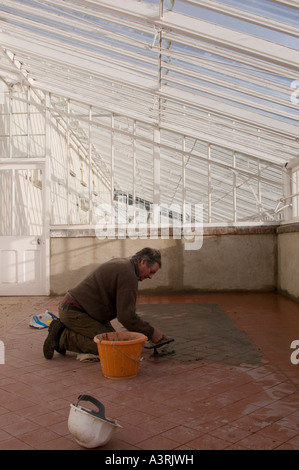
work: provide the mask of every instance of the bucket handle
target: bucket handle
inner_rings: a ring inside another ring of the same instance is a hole
[[[89,413],[99,418],[109,422],[115,424],[114,420],[107,419],[105,416],[105,408],[103,404],[99,401],[93,397],[89,395],[84,394],[78,396],[77,402],[75,406],[79,406],[78,405],[81,400],[84,401],[88,401],[94,404],[98,409],[98,411],[90,410],[85,410]]]
[[[141,359],[137,359],[133,357],[132,357],[127,354],[122,350],[118,348],[117,347],[117,352],[119,352],[124,356],[133,361],[139,363],[142,361],[143,361],[143,357],[139,358]],[[115,344],[114,343],[112,344],[113,348],[115,348]]]

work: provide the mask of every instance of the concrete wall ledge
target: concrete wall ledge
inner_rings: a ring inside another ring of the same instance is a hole
[[[231,226],[226,225],[224,226],[204,226],[202,231],[203,235],[239,235],[262,234],[276,234],[280,227],[276,224],[267,225],[269,224],[265,225]],[[96,229],[92,227],[77,227],[71,228],[70,227],[64,228],[51,228],[50,233],[50,238],[66,238],[89,237],[97,237],[96,233]],[[172,237],[173,233],[171,229],[169,229],[169,236]],[[161,236],[161,230],[158,230],[156,235]],[[118,238],[116,230],[115,234],[115,238]],[[148,230],[148,237],[150,240],[150,233]],[[299,223],[298,226],[299,231]]]
[[[290,223],[292,224],[287,224],[278,226],[277,229],[277,234],[288,233],[299,232],[299,223]]]
[[[204,227],[203,232],[204,235],[239,235],[262,234],[276,234],[277,225],[261,225],[259,226],[232,226]]]

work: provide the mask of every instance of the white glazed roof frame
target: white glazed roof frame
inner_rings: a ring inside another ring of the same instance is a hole
[[[87,59],[86,64],[87,65],[92,68],[88,69],[87,67],[85,74],[84,73],[83,63],[84,63],[81,59],[80,62],[80,73],[78,69],[78,75],[83,73],[83,80],[86,84],[86,77],[88,73],[89,75],[93,72],[92,65],[92,61],[89,60],[91,59]],[[278,129],[275,125],[275,120],[272,122],[270,118],[267,117],[267,122],[266,127],[267,125],[270,129],[271,128],[271,124],[273,125],[276,132],[281,131],[279,132],[283,131],[284,123],[285,122],[279,122],[278,125]],[[149,93],[151,93],[154,85],[151,79],[147,82],[146,76],[142,78],[142,84],[140,88],[145,88],[146,90],[146,84],[148,87]],[[174,99],[178,96],[177,94],[177,90],[175,90],[176,97],[175,97],[171,94],[165,94],[165,92],[160,90],[154,94],[162,99],[166,96],[169,100],[176,100]],[[201,105],[203,110],[211,110],[215,113],[215,107],[213,110],[213,104],[211,104],[211,100],[207,99],[206,98],[204,105]],[[182,93],[180,89],[180,93],[182,97],[181,99],[187,101],[189,97],[189,103],[193,102],[194,104],[194,94]],[[231,107],[227,106],[229,107],[224,107],[224,116],[228,115],[229,116],[234,116],[234,111],[236,111],[237,110],[233,108],[235,107]],[[179,21],[178,22],[179,15],[175,14],[174,18],[175,18],[176,22],[172,21],[172,22],[169,27],[168,25],[166,29],[171,29],[171,25],[175,24],[179,25],[176,27],[181,30],[182,28]],[[289,135],[294,135],[295,130],[295,126],[286,126],[286,128],[285,132]],[[250,117],[252,117],[249,111],[247,110],[245,115],[241,116],[240,118],[247,122],[250,121]],[[37,38],[34,38],[32,31],[30,31],[31,47],[31,53],[34,57],[34,53],[32,51],[33,47],[32,45],[32,41],[33,39],[37,40]],[[110,80],[116,84],[117,82],[116,78],[109,75],[108,79]],[[40,55],[37,58],[36,63],[40,62],[39,63],[40,65],[40,69],[43,73],[43,70],[41,66]],[[56,83],[56,87],[55,90],[58,91],[57,88],[57,82],[56,73],[53,78],[54,82]],[[69,80],[67,80],[67,75],[66,78],[66,84],[67,82],[69,89],[71,85],[71,81],[69,76]],[[138,84],[134,81],[130,83],[132,84],[130,85],[134,85],[136,93],[136,86],[138,89]],[[299,61],[295,64],[293,59],[293,67],[298,70],[298,65]],[[263,124],[263,121],[264,120],[259,117],[259,124],[262,128]],[[55,42],[53,38],[52,43],[53,44],[47,44],[47,46],[48,50]],[[151,59],[149,59],[149,63],[150,63],[153,68],[154,66],[154,61]],[[22,45],[19,43],[17,48],[18,50],[22,50]],[[75,85],[79,82],[74,81],[74,89],[78,89],[79,88]],[[51,67],[55,63],[55,59],[52,57],[53,63],[52,61]],[[190,31],[189,36],[195,35],[194,34],[194,32]],[[22,41],[20,42],[24,43],[25,39],[24,35],[22,37]],[[225,92],[222,97],[224,102],[225,100]],[[253,121],[256,126],[257,122],[253,117]],[[123,71],[122,73],[122,82],[124,82],[125,81],[123,77]],[[219,102],[218,104],[216,100],[216,108],[219,107]],[[155,67],[152,71],[152,73],[156,73]],[[268,111],[267,110],[269,109],[261,107],[261,109]],[[171,12],[167,12],[167,16],[173,13]],[[36,66],[35,71],[37,74],[38,68]],[[38,53],[40,54],[44,52],[44,50],[42,50]],[[167,30],[166,31],[165,35],[166,34],[165,38],[167,39]],[[101,74],[102,77],[105,78],[105,74]],[[285,116],[285,117],[289,117],[289,116],[288,112]],[[60,3],[56,1],[57,2],[51,2],[52,4],[55,3]],[[131,55],[132,59],[134,59],[134,55]],[[116,69],[116,73],[118,73],[119,69]],[[35,76],[35,82],[37,82],[36,75]],[[126,93],[128,89],[125,89],[124,93]],[[74,52],[74,46],[73,47],[72,45],[73,49],[72,55]],[[284,52],[288,51],[285,47]],[[166,24],[165,19],[163,18],[164,23]],[[73,63],[74,67],[76,66],[76,63]],[[156,77],[153,76],[154,82]],[[103,3],[101,2],[97,2],[97,4]],[[290,60],[286,57],[286,61]],[[39,88],[43,88],[43,86],[39,86]],[[202,94],[203,94],[204,94],[204,90],[202,90]],[[203,22],[201,22],[200,25],[203,25]],[[202,96],[201,94],[200,99],[202,100]],[[55,54],[57,54],[57,52],[55,49]],[[53,83],[53,90],[55,86]],[[238,112],[236,117],[237,118],[239,113]],[[66,56],[64,54],[62,58]],[[289,61],[287,65],[290,65]],[[245,102],[244,104],[250,104]],[[197,106],[199,106],[199,103],[197,103]],[[108,2],[102,2],[105,3],[110,3]],[[31,25],[31,20],[29,22]],[[115,65],[117,68],[117,63]],[[85,95],[85,100],[86,98],[86,93]],[[88,2],[86,3],[90,3],[92,2]],[[126,6],[127,4],[128,2],[126,2]],[[98,57],[97,55],[97,59],[98,61]],[[146,116],[146,112],[144,115]],[[159,122],[159,118],[157,118],[158,120]],[[213,41],[212,38],[211,41]],[[261,53],[258,54],[261,55]],[[296,59],[295,56],[294,59]],[[132,79],[132,77],[129,78]],[[158,123],[161,124],[161,122]],[[164,17],[166,16],[165,14]],[[252,81],[252,76],[251,79]],[[168,88],[169,90],[169,85]],[[82,99],[83,101],[83,96]],[[215,98],[214,101],[215,103]]]
[[[27,75],[38,89],[62,95],[68,92],[71,99],[77,99],[90,105],[95,103],[95,94],[86,85],[88,75],[101,86],[97,90],[105,91],[108,99],[103,101],[104,107],[109,112],[119,114],[181,134],[245,153],[244,143],[240,143],[240,136],[244,139],[247,133],[246,150],[251,158],[262,159],[275,165],[283,166],[297,156],[297,127],[283,120],[242,109],[225,102],[225,90],[222,99],[222,106],[219,110],[219,101],[205,95],[205,89],[198,90],[203,94],[197,96],[183,89],[174,89],[169,92],[169,85],[161,87],[161,70],[151,56],[147,59],[148,70],[140,82],[136,81],[135,72],[144,73],[143,64],[137,66],[133,74],[129,72],[120,78],[116,75],[122,68],[123,62],[114,61],[114,71],[106,67],[104,72],[98,73],[95,66],[95,58],[86,54],[66,67],[61,61],[65,55],[59,56],[56,49],[49,55],[49,49],[63,45],[54,38],[47,44],[48,54],[45,61],[51,66],[41,67],[41,56],[46,48],[46,44],[30,31],[27,45],[24,37],[15,26],[4,24],[0,39],[4,44],[4,48],[13,51],[15,59],[22,63]],[[56,5],[76,4],[76,8],[103,8],[107,17],[127,27],[133,19],[135,27],[150,34],[163,32],[163,39],[168,40],[183,38],[187,47],[191,41],[198,38],[195,26],[189,29],[183,28],[185,18],[177,13],[166,11],[161,19],[154,16],[150,5],[139,5],[141,13],[135,12],[136,2],[131,1],[122,2],[62,2],[57,0],[42,3]],[[267,65],[272,73],[297,72],[299,62],[293,55],[298,56],[298,52],[292,49],[292,61],[289,48],[279,48],[289,54],[281,58],[274,55]],[[241,57],[233,46],[221,51],[219,41],[223,30],[219,26],[217,42],[213,36],[208,38],[201,32],[201,39],[207,53],[215,47],[227,59],[235,60]],[[249,50],[246,67],[256,64],[262,68],[268,44],[255,38],[255,51]],[[166,99],[169,111],[165,115],[153,111],[160,101]],[[177,124],[177,118],[183,107],[188,110],[186,121]],[[157,57],[169,51],[156,47],[153,36],[152,51],[156,50]],[[273,83],[273,90],[278,92],[286,88],[280,83]],[[224,138],[229,129],[234,131],[235,140]],[[39,47],[29,49],[30,39],[37,41]],[[259,105],[262,113],[268,110],[269,98],[265,105]],[[60,67],[61,78],[57,81],[57,70],[54,66]],[[53,67],[53,76],[43,80]],[[115,89],[107,93],[107,82]],[[194,21],[196,25],[207,26],[203,21]],[[152,108],[152,112],[144,113],[145,106]],[[32,25],[31,20],[23,19],[27,26]],[[202,118],[200,131],[195,127]],[[130,52],[127,56],[134,60],[135,54]],[[22,2],[24,14],[26,11],[26,2]],[[175,66],[170,64],[167,69],[174,70]],[[122,177],[124,186],[126,175],[124,171]],[[117,98],[113,102],[111,97],[116,93]],[[284,118],[290,117],[287,110]],[[122,96],[123,103],[117,103]],[[151,13],[144,15],[145,9]],[[262,54],[261,43],[265,48]],[[188,3],[206,3],[190,1]],[[27,63],[25,54],[29,54]],[[282,147],[286,151],[281,155]],[[264,79],[257,77],[257,82]],[[223,132],[218,132],[223,125]],[[141,62],[146,64],[143,57]],[[214,121],[215,129],[211,125]]]

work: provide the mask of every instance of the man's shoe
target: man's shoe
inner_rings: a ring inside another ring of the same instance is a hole
[[[52,359],[54,354],[54,350],[58,351],[58,352],[62,351],[61,354],[65,353],[64,350],[59,349],[59,341],[61,334],[65,327],[62,322],[58,319],[54,319],[50,324],[48,331],[48,335],[44,343],[43,348],[44,357],[47,359]]]

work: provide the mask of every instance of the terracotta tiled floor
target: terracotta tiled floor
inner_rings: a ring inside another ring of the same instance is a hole
[[[78,361],[75,354],[57,355],[50,361],[43,358],[42,345],[48,331],[28,327],[31,315],[49,310],[57,315],[58,298],[36,297],[0,297],[0,338],[5,346],[5,363],[0,365],[0,449],[74,449],[81,449],[69,432],[67,422],[70,406],[81,393],[91,394],[105,405],[106,417],[117,420],[121,427],[101,450],[139,450],[264,449],[299,450],[299,366],[291,362],[291,342],[299,338],[299,304],[275,293],[259,294],[211,294],[175,296],[139,296],[138,312],[161,327],[176,340],[173,344],[176,354],[158,360],[152,359],[148,350],[143,350],[143,359],[136,377],[128,380],[111,380],[103,376],[100,363]]]

